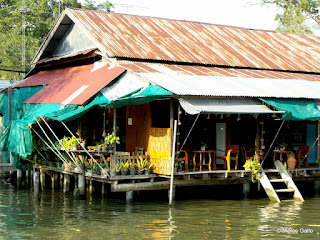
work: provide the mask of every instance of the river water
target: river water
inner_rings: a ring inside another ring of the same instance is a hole
[[[241,239],[246,240],[255,239],[320,239],[320,198],[314,195],[308,198],[303,202],[292,201],[279,204],[270,202],[267,198],[249,199],[218,199],[211,197],[178,198],[171,209],[168,208],[168,202],[166,198],[157,198],[140,200],[128,203],[122,198],[104,198],[97,196],[90,199],[79,199],[70,194],[65,195],[59,190],[54,191],[48,190],[43,191],[38,197],[34,197],[32,189],[28,187],[23,188],[4,183],[0,185],[0,239],[133,239]]]

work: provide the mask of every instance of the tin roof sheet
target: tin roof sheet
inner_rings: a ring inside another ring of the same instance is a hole
[[[16,87],[22,87],[47,85],[40,91],[24,102],[25,103],[55,103],[67,105],[67,104],[76,105],[82,105],[94,95],[114,79],[124,72],[125,68],[116,67],[112,68],[108,65],[96,69],[97,66],[90,64],[86,65],[43,71],[38,73],[30,77]]]
[[[215,96],[219,97],[223,96],[228,97],[268,97],[291,98],[303,98],[320,99],[320,81],[314,81],[291,79],[261,78],[214,76],[184,75],[180,75],[157,73],[140,73],[139,75],[175,94],[185,96],[191,95],[196,96]]]
[[[186,112],[190,114],[207,113],[232,114],[236,113],[245,114],[257,113],[262,114],[279,113],[283,113],[283,111],[272,111],[267,107],[260,101],[256,99],[240,98],[210,98],[188,97],[184,97],[179,99],[181,105]]]
[[[213,65],[252,68],[297,71],[312,72],[320,72],[320,37],[281,33],[273,31],[257,30],[187,21],[111,13],[79,9],[67,9],[66,13],[73,19],[78,19],[104,49],[103,50],[111,57],[122,57],[126,58],[160,60],[178,62],[208,64]]]

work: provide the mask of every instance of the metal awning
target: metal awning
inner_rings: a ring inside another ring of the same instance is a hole
[[[179,98],[179,102],[185,111],[190,114],[207,113],[232,114],[268,114],[279,113],[283,113],[286,111],[274,111],[270,109],[266,106],[260,100],[249,98],[215,98],[193,97],[182,97],[184,98]]]

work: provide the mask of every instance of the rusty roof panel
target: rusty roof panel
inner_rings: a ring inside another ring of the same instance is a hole
[[[307,72],[320,72],[320,38],[315,36],[309,36],[279,33],[274,31],[256,30],[187,21],[111,13],[78,9],[68,9],[70,13],[76,16],[102,45],[107,53],[111,57],[123,57],[127,58],[159,60],[190,63],[196,63],[228,66],[280,70],[300,71]]]
[[[49,70],[40,72],[30,77],[22,83],[17,86],[18,87],[36,86],[43,85],[47,85],[40,91],[24,102],[25,103],[55,103],[67,105],[67,104],[76,105],[82,105],[104,87],[114,79],[124,72],[124,68],[117,67],[109,69],[109,64],[94,71],[94,64],[88,64],[90,65],[85,65],[60,69]]]
[[[255,78],[278,79],[292,79],[299,80],[316,81],[320,81],[320,75],[313,74],[309,74],[286,72],[281,71],[259,70],[242,69],[228,68],[224,68],[205,66],[192,66],[188,65],[166,64],[148,63],[144,62],[128,61],[122,60],[124,61],[118,61],[118,64],[122,67],[128,69],[133,72],[138,73],[160,73],[170,75],[188,75],[203,76],[226,77],[234,77]]]

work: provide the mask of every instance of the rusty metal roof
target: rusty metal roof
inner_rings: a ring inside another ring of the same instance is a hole
[[[78,19],[103,48],[109,57],[118,57],[138,59],[160,60],[167,61],[237,67],[310,72],[320,72],[320,38],[315,36],[307,36],[294,34],[280,33],[274,31],[256,30],[195,22],[151,17],[111,13],[79,9],[67,9],[66,14],[72,19]]]
[[[40,86],[45,85],[44,89],[43,89],[24,102],[25,103],[54,103],[68,105],[82,105],[104,87],[113,80],[123,73],[126,69],[119,67],[112,68],[108,65],[102,67],[95,70],[95,64],[86,65],[43,71],[38,73],[30,77],[16,87]]]

